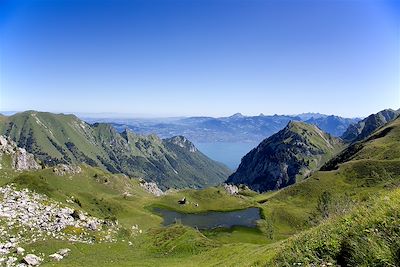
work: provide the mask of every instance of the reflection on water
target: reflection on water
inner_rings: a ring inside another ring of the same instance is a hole
[[[232,211],[224,212],[219,212],[213,211],[201,213],[184,213],[158,208],[154,209],[157,213],[161,214],[164,219],[163,223],[165,226],[173,224],[178,221],[185,225],[201,229],[228,228],[235,226],[256,227],[256,221],[260,219],[260,212],[259,208],[253,208],[255,207],[241,210]]]

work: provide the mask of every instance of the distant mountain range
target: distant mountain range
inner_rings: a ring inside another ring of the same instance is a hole
[[[227,167],[210,159],[200,152],[189,140],[182,136],[177,136],[165,139],[161,139],[155,135],[144,136],[136,134],[129,130],[119,133],[109,124],[101,123],[89,124],[72,115],[56,114],[42,112],[28,111],[9,116],[0,116],[0,133],[12,139],[20,147],[35,155],[44,165],[52,166],[60,163],[73,164],[85,163],[91,166],[99,167],[114,173],[124,173],[130,176],[157,182],[162,189],[187,187],[198,188],[218,184],[226,180],[230,172]]]
[[[289,121],[301,121],[316,125],[321,129],[334,136],[341,136],[351,124],[358,122],[360,118],[344,118],[332,115],[327,115],[316,113],[306,113],[292,116],[288,115],[276,115],[268,116],[261,114],[257,116],[245,116],[239,113],[232,115],[233,116],[216,118],[210,117],[194,117],[158,120],[143,119],[114,119],[85,118],[85,120],[92,123],[97,122],[106,122],[111,123],[120,133],[127,128],[139,134],[156,134],[162,138],[167,138],[178,135],[182,135],[197,143],[220,142],[259,142],[265,138],[277,132],[286,126]]]

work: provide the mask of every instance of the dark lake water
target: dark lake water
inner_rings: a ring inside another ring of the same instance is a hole
[[[251,143],[247,142],[239,143],[241,142],[221,142],[199,143],[196,142],[195,144],[198,149],[207,156],[216,161],[223,163],[227,166],[232,170],[236,170],[240,163],[242,157],[248,153],[248,152],[259,144],[255,142]]]
[[[174,211],[158,208],[155,209],[155,212],[161,214],[164,219],[163,223],[165,226],[173,224],[178,221],[185,225],[204,230],[206,229],[223,228],[230,228],[234,226],[239,226],[250,227],[255,228],[257,220],[261,219],[260,214],[259,208],[253,208],[255,207],[241,210],[232,211],[224,212],[219,212],[213,211],[201,213],[182,213]]]

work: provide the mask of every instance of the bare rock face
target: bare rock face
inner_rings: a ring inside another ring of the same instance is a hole
[[[17,170],[24,170],[41,169],[41,167],[35,160],[33,154],[28,153],[25,149],[21,148],[18,148],[13,156],[13,168]]]
[[[237,186],[235,185],[228,184],[224,184],[224,188],[228,194],[233,195],[235,195],[239,193],[239,190]]]
[[[33,154],[29,153],[23,148],[21,148],[17,147],[16,143],[9,139],[3,136],[0,136],[0,155],[7,154],[12,156],[12,168],[19,171],[24,170],[28,170],[41,169],[41,167],[35,160]]]
[[[140,181],[140,186],[148,192],[158,197],[165,194],[164,193],[164,192],[158,187],[156,183],[152,182],[147,182],[142,179]]]
[[[53,169],[54,173],[60,176],[69,175],[73,175],[78,174],[81,172],[81,168],[78,166],[69,165],[65,164],[57,164]]]
[[[166,141],[176,145],[182,148],[184,148],[188,150],[193,153],[197,152],[197,149],[192,142],[189,141],[186,137],[182,136],[174,136],[174,137],[167,139],[165,139]]]

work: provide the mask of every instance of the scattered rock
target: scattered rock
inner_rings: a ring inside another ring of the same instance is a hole
[[[15,257],[8,257],[7,261],[6,262],[6,266],[13,266],[14,264],[18,259]]]
[[[25,250],[25,249],[21,247],[17,247],[16,252],[19,256],[20,255],[24,254]]]
[[[55,174],[60,176],[69,175],[73,175],[81,173],[81,168],[78,166],[69,165],[65,164],[57,164],[53,169],[53,170]]]
[[[146,190],[148,192],[158,197],[164,194],[164,192],[158,187],[156,183],[152,182],[146,182],[145,180],[141,179],[140,180],[140,186]]]
[[[239,190],[237,186],[235,185],[228,184],[224,184],[224,188],[227,193],[231,195],[235,195],[239,193]]]
[[[34,266],[38,266],[42,260],[41,258],[33,254],[27,254],[23,259],[25,263],[27,263],[29,265]]]
[[[128,192],[124,192],[123,195],[124,198],[127,198],[132,197],[132,194]]]
[[[56,253],[64,257],[68,256],[68,255],[71,250],[68,248],[63,248],[65,249],[61,249]]]
[[[49,257],[57,261],[59,261],[63,259],[64,257],[61,255],[57,253],[55,253],[50,255],[49,256]]]

